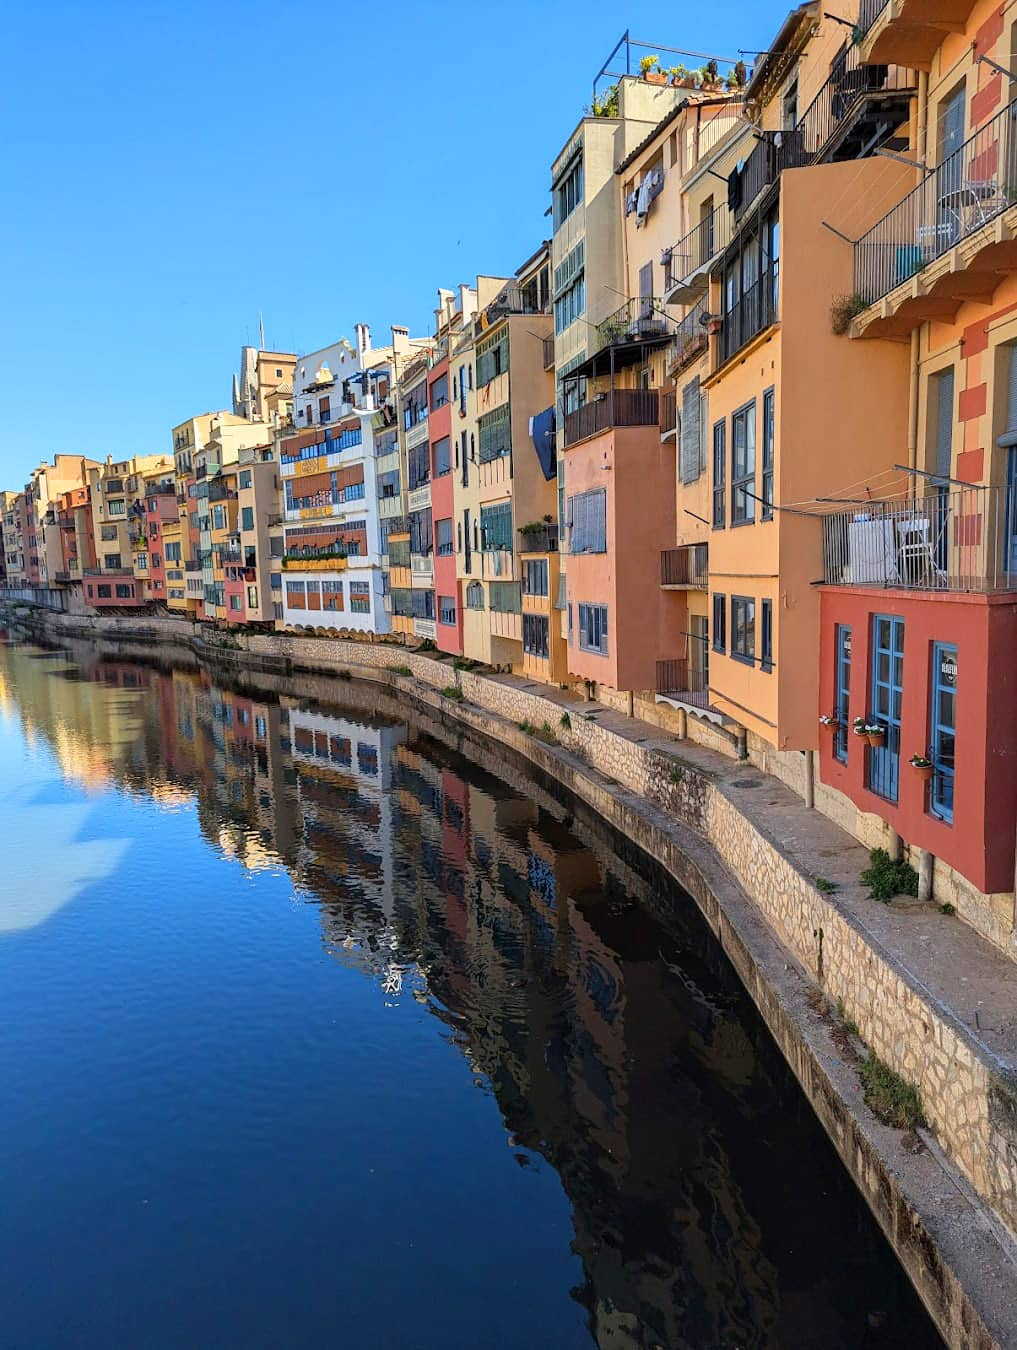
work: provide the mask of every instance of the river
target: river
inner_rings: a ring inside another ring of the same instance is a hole
[[[211,1346],[476,1347],[740,1347],[935,1347],[941,1342],[747,997],[689,898],[605,828],[492,747],[467,742],[366,684],[211,675],[182,654],[174,664],[74,643],[50,649],[8,633],[0,637],[0,787],[5,823],[0,895],[0,1342],[9,1347]]]

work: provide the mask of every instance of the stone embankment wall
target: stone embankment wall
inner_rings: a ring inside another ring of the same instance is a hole
[[[897,1073],[918,1087],[929,1122],[941,1147],[1011,1234],[1017,1233],[1017,1090],[1011,1076],[970,1032],[858,924],[836,896],[824,893],[784,846],[741,809],[724,778],[681,759],[682,753],[632,739],[598,723],[599,704],[572,703],[564,720],[562,704],[515,680],[455,670],[452,665],[390,645],[284,635],[231,635],[221,643],[206,631],[176,620],[83,620],[51,615],[46,624],[53,630],[115,638],[184,642],[227,662],[373,678],[507,745],[551,775],[653,855],[689,890],[725,947],[838,1146],[951,1345],[992,1345],[994,1341],[956,1318],[973,1316],[961,1290],[947,1288],[954,1277],[930,1255],[928,1239],[911,1239],[911,1256],[900,1248],[901,1209],[894,1197],[893,1171],[867,1157],[863,1141],[824,1097],[829,1085],[816,1086],[799,1030],[791,1029],[757,963],[744,954],[744,934],[732,927],[703,868],[692,864],[685,830],[708,843],[803,972],[855,1023],[864,1042]],[[547,744],[520,729],[523,723],[540,730],[545,724],[559,744]],[[441,690],[455,684],[465,702],[444,698]]]

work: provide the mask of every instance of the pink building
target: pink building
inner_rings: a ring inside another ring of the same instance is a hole
[[[428,373],[429,429],[431,469],[431,500],[434,540],[434,581],[436,620],[436,642],[440,650],[459,655],[463,654],[463,620],[457,569],[451,437],[451,406],[449,400],[449,361],[446,353]]]

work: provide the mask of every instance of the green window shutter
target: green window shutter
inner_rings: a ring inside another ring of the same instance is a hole
[[[701,406],[700,381],[698,376],[684,386],[682,395],[680,466],[681,479],[682,483],[691,483],[699,477],[701,470]]]

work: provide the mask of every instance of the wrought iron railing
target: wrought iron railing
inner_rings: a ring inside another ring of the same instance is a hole
[[[1017,100],[999,112],[944,161],[854,244],[854,288],[858,297],[871,306],[1017,202]]]
[[[719,251],[727,247],[731,240],[732,214],[725,201],[702,220],[678,242],[663,252],[662,259],[664,270],[664,289],[667,294],[676,286],[687,284],[695,273],[707,267]]]
[[[658,419],[661,438],[676,433],[677,429],[677,395],[674,389],[659,391],[659,414]]]
[[[912,69],[891,65],[862,65],[858,46],[852,42],[846,48],[841,58],[834,62],[830,76],[798,122],[796,132],[801,135],[803,152],[812,161],[819,155],[840,127],[849,119],[861,100],[871,95],[911,91],[917,87],[917,73]]]
[[[707,589],[709,580],[708,555],[708,544],[701,543],[682,546],[662,551],[660,584],[664,587],[685,587],[693,589]]]
[[[998,488],[975,487],[950,490],[923,482],[919,495],[856,504],[851,510],[829,514],[823,520],[823,576],[826,584],[921,590],[978,592],[1017,589],[1017,542],[1013,542],[1017,520],[1006,522],[1005,515],[1017,516],[1017,505],[1012,503],[1008,511],[1001,511]]]
[[[543,367],[545,371],[553,369],[555,364],[555,340],[553,336],[542,338],[543,350]]]
[[[564,422],[564,443],[566,447],[586,438],[612,428],[657,425],[659,420],[658,392],[654,390],[614,390],[599,397],[566,415]]]
[[[888,5],[889,0],[861,0],[858,19],[858,28],[860,35],[864,35],[873,25],[879,16]]]
[[[704,709],[709,707],[708,673],[704,670],[691,667],[686,658],[672,660],[656,661],[656,694]]]
[[[739,222],[763,191],[777,180],[784,169],[802,167],[808,163],[802,133],[798,129],[762,135],[749,155],[739,177],[737,202],[733,210],[735,225]]]
[[[674,324],[663,311],[663,299],[647,296],[630,299],[597,326],[597,350],[608,346],[633,342],[650,342],[665,339],[673,332]]]
[[[724,316],[721,337],[721,360],[726,361],[768,326],[777,319],[777,271],[768,267],[750,288],[741,296]]]
[[[703,322],[708,312],[708,297],[704,296],[691,308],[678,325],[666,355],[666,362],[669,368],[676,365],[679,369],[687,364],[707,347],[707,332]]]

